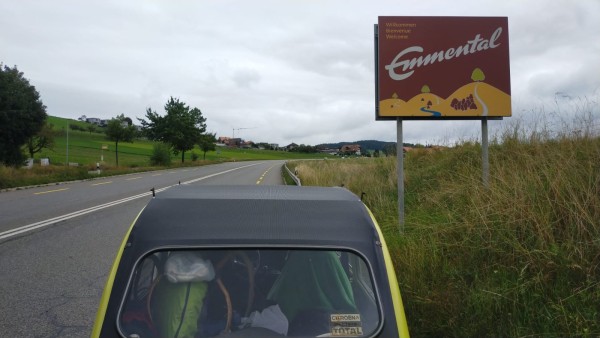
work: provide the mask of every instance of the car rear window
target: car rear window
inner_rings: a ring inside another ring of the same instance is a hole
[[[190,250],[165,250],[153,252],[139,261],[133,273],[119,313],[117,326],[124,337],[269,337],[285,336],[306,337],[369,337],[375,334],[381,323],[379,306],[371,272],[363,258],[354,252],[341,250],[271,249],[245,249],[241,250],[194,249]]]

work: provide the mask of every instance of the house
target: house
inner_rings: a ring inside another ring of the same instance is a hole
[[[238,147],[242,145],[243,140],[239,138],[233,138],[221,136],[217,140],[217,144],[220,144],[231,147]]]
[[[101,119],[97,118],[87,118],[86,117],[85,122],[97,125],[100,125],[101,123]]]
[[[361,152],[360,145],[356,144],[346,144],[348,145],[344,145],[340,148],[339,152],[343,154],[357,155],[361,155]]]
[[[294,143],[292,143],[284,147],[284,150],[289,151],[290,151],[298,147],[298,145]]]
[[[240,147],[243,141],[241,138],[230,138],[228,145],[228,146],[233,147]]]
[[[243,142],[242,139],[238,138],[223,137],[219,137],[217,141],[217,144],[222,144],[231,147],[239,147],[242,143]]]
[[[240,145],[243,148],[253,148],[254,144],[254,142],[250,141],[242,141]]]
[[[334,148],[330,148],[323,146],[318,146],[316,147],[318,152],[333,155],[337,155],[338,151],[338,149]]]

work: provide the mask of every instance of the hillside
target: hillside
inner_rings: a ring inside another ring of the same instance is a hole
[[[63,164],[67,162],[67,129],[68,131],[68,162],[90,167],[95,167],[96,162],[102,162],[102,166],[109,167],[114,166],[116,162],[115,155],[115,144],[107,139],[101,128],[97,127],[94,131],[86,131],[90,124],[83,122],[49,115],[48,121],[57,133],[53,149],[45,149],[34,157],[37,161],[41,158],[49,158],[52,164]],[[251,149],[242,149],[223,147],[217,147],[216,151],[206,152],[206,161],[269,160],[323,157],[323,154],[307,154],[282,151]],[[137,139],[132,143],[120,142],[118,146],[119,167],[141,167],[148,166],[155,142],[143,139]],[[186,152],[185,157],[186,162],[192,162],[196,159],[202,159],[205,154],[197,147],[191,151]],[[172,154],[171,158],[174,165],[181,162],[181,156]],[[75,125],[81,130],[74,130],[66,126]]]
[[[53,148],[45,149],[34,155],[34,163],[31,170],[0,166],[0,189],[90,178],[97,177],[96,164],[100,164],[102,176],[108,176],[134,172],[161,169],[165,167],[151,167],[150,161],[155,143],[144,139],[137,139],[132,143],[122,142],[118,144],[118,167],[116,161],[115,143],[107,139],[101,128],[88,130],[89,124],[71,119],[49,116],[48,122],[52,124],[56,134]],[[171,167],[180,166],[197,166],[230,161],[307,159],[331,157],[327,154],[315,153],[305,153],[269,150],[217,147],[216,151],[208,151],[204,160],[204,153],[197,147],[185,153],[185,162],[181,164],[181,155],[171,154]],[[50,166],[41,166],[41,159],[48,159]],[[68,127],[75,125],[77,130]]]

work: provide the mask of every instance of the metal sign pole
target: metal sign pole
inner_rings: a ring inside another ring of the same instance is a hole
[[[66,140],[66,165],[68,168],[69,164],[69,131],[70,125],[68,121],[67,123]]]
[[[397,170],[398,184],[397,182],[398,190],[398,205],[399,227],[399,233],[402,234],[404,233],[404,222],[405,224],[404,215],[404,168],[403,164],[404,160],[403,141],[403,122],[402,118],[397,118]]]
[[[489,163],[488,140],[488,119],[484,117],[481,121],[482,131],[482,180],[485,187],[489,189]]]

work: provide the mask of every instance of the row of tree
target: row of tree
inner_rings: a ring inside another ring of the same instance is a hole
[[[161,142],[169,146],[169,147],[175,155],[181,154],[181,161],[183,164],[185,157],[185,152],[192,150],[197,144],[203,152],[205,160],[207,151],[215,150],[216,134],[206,133],[206,119],[198,108],[192,108],[177,98],[170,97],[164,108],[166,115],[161,115],[149,108],[147,110],[145,115],[146,119],[138,119],[142,127],[142,135],[151,140]],[[115,142],[116,163],[118,167],[118,146],[119,142],[133,142],[137,131],[128,118],[122,114],[108,121],[105,132],[108,139]]]
[[[289,150],[290,152],[307,153],[317,153],[318,151],[317,147],[303,144],[301,144]]]

